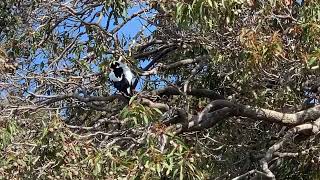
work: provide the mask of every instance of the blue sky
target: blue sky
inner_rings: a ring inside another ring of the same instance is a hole
[[[146,21],[138,16],[127,22],[125,26],[121,28],[118,32],[118,36],[121,37],[123,36],[127,38],[131,38],[135,36],[147,23]],[[75,30],[70,27],[64,26],[64,25],[63,21],[57,29],[57,33],[66,32],[70,32],[70,36],[69,37],[75,36],[76,33],[79,33],[79,30],[81,31],[85,31],[85,29],[84,28],[77,30]],[[42,63],[46,66],[48,62],[48,60],[45,55],[46,52],[41,51],[37,51],[37,58],[35,58],[31,65],[34,64],[34,65],[38,65]],[[136,5],[129,9],[128,10],[128,17],[137,12],[141,10],[141,8],[144,8],[143,5]],[[154,28],[156,27],[148,25],[146,29],[145,27],[143,32],[144,36],[148,36],[156,29]],[[31,83],[28,89],[28,90],[32,92],[36,89],[36,84],[32,83]],[[86,20],[88,20],[94,18],[93,22],[97,21],[99,17],[94,17],[95,13],[93,11],[92,16],[86,18]],[[86,34],[80,37],[80,41],[86,42],[88,40],[88,36]],[[107,19],[106,17],[103,17],[100,24],[104,27],[105,27]],[[111,19],[109,30],[114,28],[115,27]],[[18,72],[22,76],[24,76],[26,71],[22,70]],[[0,97],[4,97],[6,93],[2,91],[0,94]],[[70,20],[65,20],[66,24],[71,23],[75,23]],[[148,62],[147,61],[143,62],[142,62],[141,66],[145,66]],[[150,13],[146,13],[148,14],[144,14],[141,16],[150,16]],[[101,7],[96,9],[96,13],[97,12],[102,9],[101,8]],[[86,55],[86,53],[82,53],[82,57]],[[98,69],[96,66],[94,68],[96,72]],[[40,68],[38,72],[39,73],[41,73]],[[20,82],[23,83],[23,80]],[[139,85],[141,88],[141,83],[140,85]]]
[[[144,25],[146,24],[145,20],[142,19],[138,17],[136,17],[127,23],[119,32],[119,34],[122,34],[128,37],[132,37],[135,36],[138,31],[140,31],[143,26]],[[144,34],[147,36],[149,36],[155,29],[155,27],[153,26],[148,26],[148,28],[144,30]],[[129,16],[136,12],[137,12],[141,9],[140,8],[139,6],[134,6],[134,7],[128,10],[128,12]]]
[[[118,37],[121,37],[132,38],[143,28],[143,32],[144,36],[148,36],[155,30],[155,26],[149,26],[151,25],[145,26],[148,24],[142,17],[141,19],[139,16],[134,18],[125,24],[125,26],[120,29],[117,33]],[[68,19],[65,21],[60,23],[60,24],[57,29],[57,33],[63,33],[67,32],[69,33],[69,37],[76,37],[79,32],[84,32],[87,30],[83,27],[75,30],[72,26],[74,24],[81,24],[78,22],[75,23],[72,19]],[[94,15],[98,12],[101,11],[102,7],[97,7],[94,12],[90,13],[92,14],[83,20],[88,22],[93,19],[92,23],[93,22],[97,22],[100,17]],[[143,6],[136,5],[128,9],[127,15],[128,17],[144,8]],[[35,64],[39,64],[42,62],[47,62],[43,55],[40,51],[39,53],[40,55],[36,58],[34,62]],[[87,42],[89,39],[88,34],[84,33],[79,39],[83,42]],[[106,27],[107,22],[107,18],[105,15],[100,22],[101,27]],[[115,27],[114,22],[115,21],[111,19],[110,24],[109,31],[113,29]],[[146,13],[147,14],[142,14],[142,16],[150,16],[150,12]],[[80,58],[85,56],[87,55],[84,50],[84,52]],[[64,26],[64,23],[68,25],[70,25],[70,27]],[[119,19],[119,23],[123,22],[121,21],[123,20]]]

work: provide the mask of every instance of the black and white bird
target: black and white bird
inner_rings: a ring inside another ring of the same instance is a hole
[[[109,79],[113,84],[116,89],[122,93],[127,96],[132,96],[134,88],[135,80],[135,76],[127,65],[127,64],[120,61],[124,58],[121,57],[120,58],[118,61],[114,61],[111,63],[109,68],[111,72],[109,74]]]

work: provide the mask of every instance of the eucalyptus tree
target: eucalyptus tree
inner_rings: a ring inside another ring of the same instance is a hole
[[[164,178],[179,179],[243,179],[247,178],[290,179],[301,177],[305,179],[319,179],[319,130],[320,122],[319,87],[319,3],[315,1],[297,2],[293,1],[235,0],[117,1],[87,0],[53,1],[4,1],[1,5],[0,19],[4,19],[0,25],[1,49],[0,63],[8,64],[10,72],[1,70],[1,124],[0,147],[3,155],[0,159],[0,175],[6,178],[88,178],[109,179],[124,178],[159,179]],[[117,94],[108,81],[108,64],[121,56],[139,78],[135,95],[130,98]],[[130,33],[137,24],[141,28]]]

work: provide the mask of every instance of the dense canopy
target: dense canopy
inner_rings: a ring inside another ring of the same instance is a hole
[[[290,0],[116,0],[36,0],[2,0],[0,5],[0,177],[7,179],[206,179],[320,179],[320,70],[320,2],[313,0],[298,1]],[[129,97],[117,92],[108,79],[109,64],[121,57],[138,79],[133,97]]]

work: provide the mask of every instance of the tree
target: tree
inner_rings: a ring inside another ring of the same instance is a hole
[[[1,124],[0,147],[3,155],[0,159],[0,175],[6,178],[40,178],[57,179],[61,178],[102,179],[130,178],[145,179],[214,179],[257,179],[261,178],[272,179],[319,179],[319,129],[320,123],[319,86],[319,1],[306,1],[302,4],[292,1],[187,0],[181,1],[102,1],[78,0],[62,2],[41,0],[36,2],[22,1],[4,1],[0,16],[4,21],[0,33],[2,49],[0,57],[15,65],[9,67],[15,71],[1,71]],[[114,93],[106,78],[108,62],[123,55],[127,63],[139,77],[138,92],[130,99]],[[142,29],[130,37],[121,34],[129,23],[136,20],[143,24]]]

